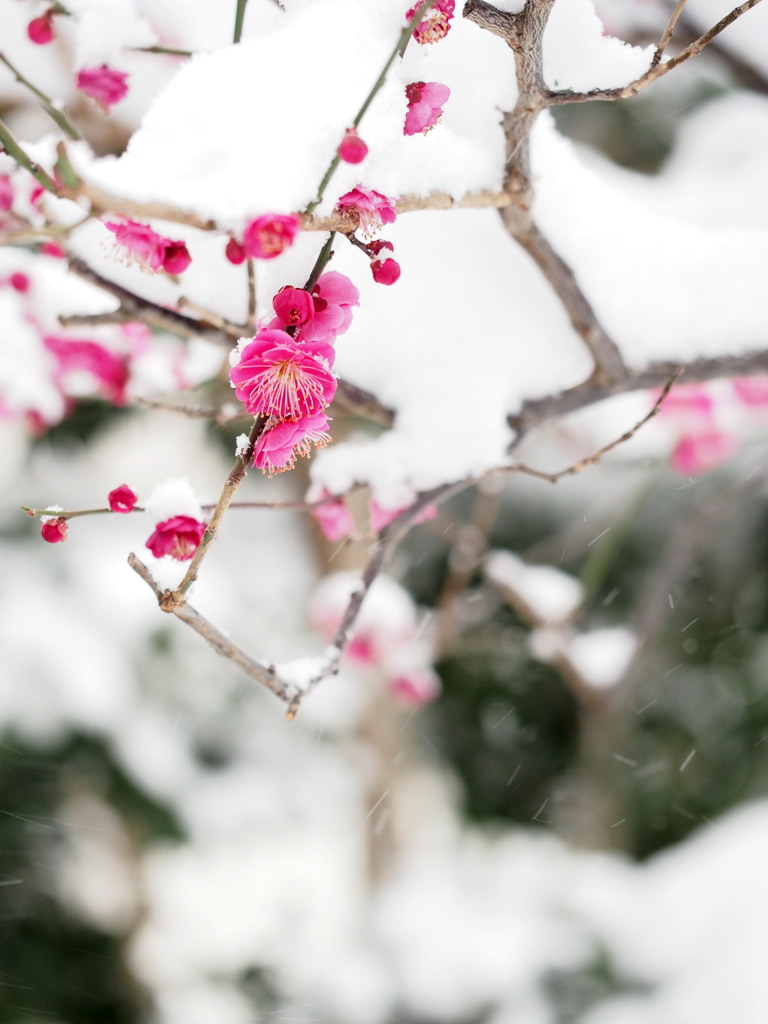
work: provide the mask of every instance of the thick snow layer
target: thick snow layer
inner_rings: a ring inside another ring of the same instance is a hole
[[[548,624],[566,621],[574,615],[583,600],[584,595],[582,586],[575,578],[553,567],[528,565],[508,551],[491,551],[487,557],[485,565],[485,573],[492,582],[517,595],[534,616],[537,623]]]
[[[122,158],[79,162],[87,177],[121,194],[139,199],[166,200],[237,226],[247,214],[301,209],[311,200],[341,138],[393,46],[402,25],[402,12],[396,6],[362,5],[351,0],[317,0],[312,4],[293,5],[269,35],[193,59],[182,67],[151,108]],[[370,150],[363,167],[340,166],[324,207],[359,182],[390,195],[444,191],[458,197],[469,191],[499,188],[503,162],[503,141],[499,126],[499,111],[511,109],[515,96],[513,56],[499,40],[456,17],[451,31],[439,47],[410,47],[403,62],[395,65],[359,129]],[[556,4],[544,40],[547,77],[551,85],[590,88],[620,85],[631,80],[647,67],[651,54],[601,34],[601,25],[589,0]],[[404,87],[411,81],[428,79],[449,85],[452,96],[439,126],[426,137],[405,138],[401,131],[406,108]],[[262,101],[279,88],[280,104]],[[342,60],[343,75],[333,70],[333,60]],[[285,159],[295,150],[297,160]]]
[[[615,627],[577,634],[570,640],[565,649],[566,655],[583,680],[596,688],[602,689],[611,687],[621,680],[637,648],[637,636],[630,630],[623,627]]]
[[[562,256],[570,263],[604,327],[619,345],[628,365],[639,368],[655,360],[670,360],[744,353],[765,348],[765,324],[768,319],[768,292],[761,286],[768,261],[768,231],[761,227],[697,226],[657,214],[613,182],[589,169],[577,156],[573,146],[557,134],[547,117],[541,119],[534,133],[534,162],[536,177],[535,217]]]

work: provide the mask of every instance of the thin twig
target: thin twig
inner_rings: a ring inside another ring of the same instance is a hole
[[[672,37],[674,30],[686,4],[687,0],[678,0],[659,41],[651,63],[651,67],[655,67],[660,61]]]
[[[651,419],[656,416],[664,400],[671,389],[683,372],[683,367],[678,367],[666,382],[660,394],[650,411],[630,429],[614,440],[590,455],[581,459],[562,470],[554,473],[549,473],[538,470],[521,463],[515,463],[498,471],[508,470],[523,473],[554,484],[564,477],[578,474],[586,468],[598,464],[605,455],[620,445],[628,441]]]
[[[747,0],[724,17],[714,26],[665,63],[653,63],[643,75],[625,86],[612,89],[597,89],[582,93],[563,91],[546,91],[545,98],[547,106],[551,106],[594,101],[610,101],[629,98],[636,95],[650,84],[691,58],[697,55],[726,28],[758,4],[762,0]]]
[[[8,68],[18,82],[31,92],[48,115],[71,140],[78,140],[82,137],[76,128],[71,122],[64,112],[55,105],[49,96],[42,92],[19,71],[4,54],[0,52],[0,62]]]

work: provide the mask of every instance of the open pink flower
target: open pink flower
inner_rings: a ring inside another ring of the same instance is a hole
[[[68,530],[68,524],[65,518],[58,517],[45,519],[41,524],[41,535],[44,540],[49,543],[57,543],[62,542],[66,539]]]
[[[395,201],[374,190],[364,189],[358,186],[339,198],[336,205],[343,211],[357,217],[363,233],[371,236],[385,224],[393,223],[396,219]]]
[[[27,26],[27,34],[30,40],[37,45],[45,45],[51,42],[54,37],[53,24],[54,9],[50,8],[46,13],[31,20]]]
[[[355,128],[350,128],[346,130],[345,135],[337,150],[338,155],[342,161],[353,165],[362,162],[368,154],[368,148],[364,141],[359,137]]]
[[[412,135],[429,131],[436,124],[443,112],[443,106],[450,96],[450,89],[445,85],[435,82],[415,82],[406,86],[406,96],[408,100],[408,108],[405,121],[404,130],[405,135]]]
[[[121,222],[104,222],[106,228],[114,234],[118,244],[124,246],[130,254],[141,266],[156,272],[161,269],[170,274],[180,274],[191,264],[191,258],[183,241],[169,239],[160,235],[148,226],[127,219]]]
[[[296,215],[266,214],[252,220],[245,229],[243,243],[243,248],[247,256],[262,259],[271,259],[276,257],[292,244],[300,228],[300,221]]]
[[[402,671],[386,679],[386,686],[389,693],[398,700],[410,706],[422,706],[430,703],[438,697],[442,688],[439,676],[430,667],[417,667],[406,671]]]
[[[314,317],[302,327],[300,337],[303,342],[332,342],[336,336],[345,332],[351,324],[353,315],[351,307],[359,305],[359,292],[353,283],[344,275],[336,271],[330,271],[320,276],[312,291],[314,309]]]
[[[239,362],[232,368],[230,377],[237,396],[251,414],[272,415],[279,419],[299,420],[323,409],[331,402],[337,386],[336,378],[331,371],[334,353],[330,345],[320,342],[315,343],[299,342],[283,331],[264,329],[242,351]]]
[[[295,327],[306,323],[313,318],[315,309],[312,295],[304,289],[286,286],[279,290],[273,299],[273,305],[277,318],[282,325]]]
[[[425,16],[417,25],[412,36],[418,44],[424,45],[436,42],[445,37],[449,30],[455,7],[455,0],[436,0],[435,4],[427,12]],[[419,6],[418,2],[406,12],[406,17],[409,21],[415,14]]]
[[[95,342],[49,335],[43,338],[43,344],[57,362],[54,378],[61,389],[66,390],[67,378],[69,374],[81,375],[85,373],[92,377],[100,393],[109,401],[116,405],[124,405],[126,398],[125,390],[128,378],[128,369],[126,359]]]
[[[287,470],[292,468],[298,456],[309,456],[312,445],[322,447],[330,441],[328,433],[328,419],[321,410],[297,420],[282,420],[261,434],[254,447],[253,465],[270,475]]]
[[[128,485],[122,484],[108,493],[108,501],[111,511],[121,513],[130,513],[136,505],[138,499],[137,496]]]
[[[130,74],[110,68],[106,65],[98,67],[81,69],[77,74],[76,87],[97,101],[106,113],[112,106],[124,99],[128,92],[127,80]]]
[[[157,524],[156,528],[147,541],[145,545],[157,559],[168,555],[177,560],[182,561],[190,560],[200,543],[207,525],[189,516],[177,515]]]
[[[313,508],[312,514],[325,538],[332,542],[338,541],[355,533],[355,523],[344,500],[339,498],[329,501],[324,501]],[[321,499],[328,496],[328,492],[324,490],[321,495]]]

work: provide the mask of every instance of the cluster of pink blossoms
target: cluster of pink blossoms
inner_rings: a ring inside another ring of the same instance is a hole
[[[158,523],[145,545],[157,559],[168,556],[180,561],[186,561],[192,558],[203,536],[207,524],[187,515],[175,515]],[[43,515],[41,523],[41,536],[47,543],[59,543],[66,540],[68,532],[68,515],[55,515],[56,509],[51,508],[51,515]],[[108,503],[110,511],[127,515],[136,509],[138,498],[135,492],[126,484],[121,484],[108,493]]]
[[[732,402],[719,403],[713,393],[703,385],[682,385],[672,389],[665,399],[660,411],[661,417],[675,426],[677,437],[670,458],[670,465],[674,471],[686,476],[695,476],[715,468],[730,459],[739,449],[739,441],[735,432],[723,428],[733,410]],[[750,409],[768,411],[768,377],[759,377],[734,379],[730,383],[732,395],[740,405]]]
[[[338,272],[331,271],[322,275],[311,290],[286,286],[273,299],[275,318],[257,332],[255,337],[243,346],[229,376],[236,394],[251,415],[266,417],[266,426],[254,446],[253,465],[270,474],[292,468],[297,456],[308,454],[312,445],[322,445],[328,442],[328,421],[325,411],[336,393],[337,381],[332,369],[335,357],[333,341],[350,326],[352,316],[351,307],[359,303],[359,293],[350,280]]]
[[[429,704],[440,694],[441,682],[431,665],[433,651],[419,624],[417,610],[410,596],[402,587],[389,577],[380,576],[371,589],[344,652],[345,663],[360,670],[375,673],[382,681],[386,692],[395,699],[411,707]],[[351,593],[360,582],[354,574],[337,573],[325,578],[314,593],[308,608],[309,623],[329,642],[333,642]]]
[[[191,258],[186,245],[183,241],[165,238],[147,226],[126,218],[119,222],[104,222],[105,227],[115,235],[117,243],[125,249],[133,259],[143,267],[154,272],[162,270],[168,274],[175,275],[182,273],[191,264]]]

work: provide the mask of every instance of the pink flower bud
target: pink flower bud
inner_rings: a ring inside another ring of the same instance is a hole
[[[61,259],[65,258],[65,253],[61,246],[58,243],[51,241],[42,244],[40,248],[41,253],[56,259]]]
[[[206,524],[191,517],[182,515],[173,517],[157,524],[155,530],[146,542],[146,546],[157,559],[167,555],[179,561],[191,560],[202,538],[206,528]]]
[[[171,241],[166,247],[162,262],[162,267],[165,272],[169,274],[176,275],[182,273],[191,264],[191,257],[186,246],[183,242],[175,242]]]
[[[49,543],[56,543],[63,542],[66,538],[68,530],[68,525],[66,519],[58,517],[45,520],[41,525],[41,533],[43,540]]]
[[[20,293],[26,293],[30,287],[30,279],[26,274],[19,272],[12,274],[9,279],[9,283],[14,290]]]
[[[358,164],[364,160],[368,152],[368,148],[364,141],[359,137],[355,128],[350,128],[346,130],[344,138],[338,148],[337,153],[341,160],[350,164]]]
[[[109,492],[108,500],[111,511],[121,513],[131,513],[137,502],[137,496],[128,485],[123,484]]]
[[[45,14],[32,20],[27,26],[27,33],[30,40],[37,45],[46,45],[54,39],[53,22],[54,9],[49,9]]]
[[[303,289],[286,286],[279,290],[273,299],[273,308],[280,322],[288,326],[298,326],[308,322],[314,316],[315,308],[313,299],[310,293]]]
[[[377,260],[372,261],[370,265],[373,277],[376,282],[385,285],[391,285],[395,283],[401,275],[401,269],[399,264],[392,258],[388,258],[385,261]]]
[[[299,218],[294,214],[287,215],[273,214],[268,214],[259,217],[250,222],[245,230],[243,244],[246,255],[261,259],[270,259],[276,257],[292,244],[300,227]]]
[[[246,260],[246,254],[244,248],[236,239],[230,238],[226,247],[225,254],[228,261],[234,265],[240,265]]]

